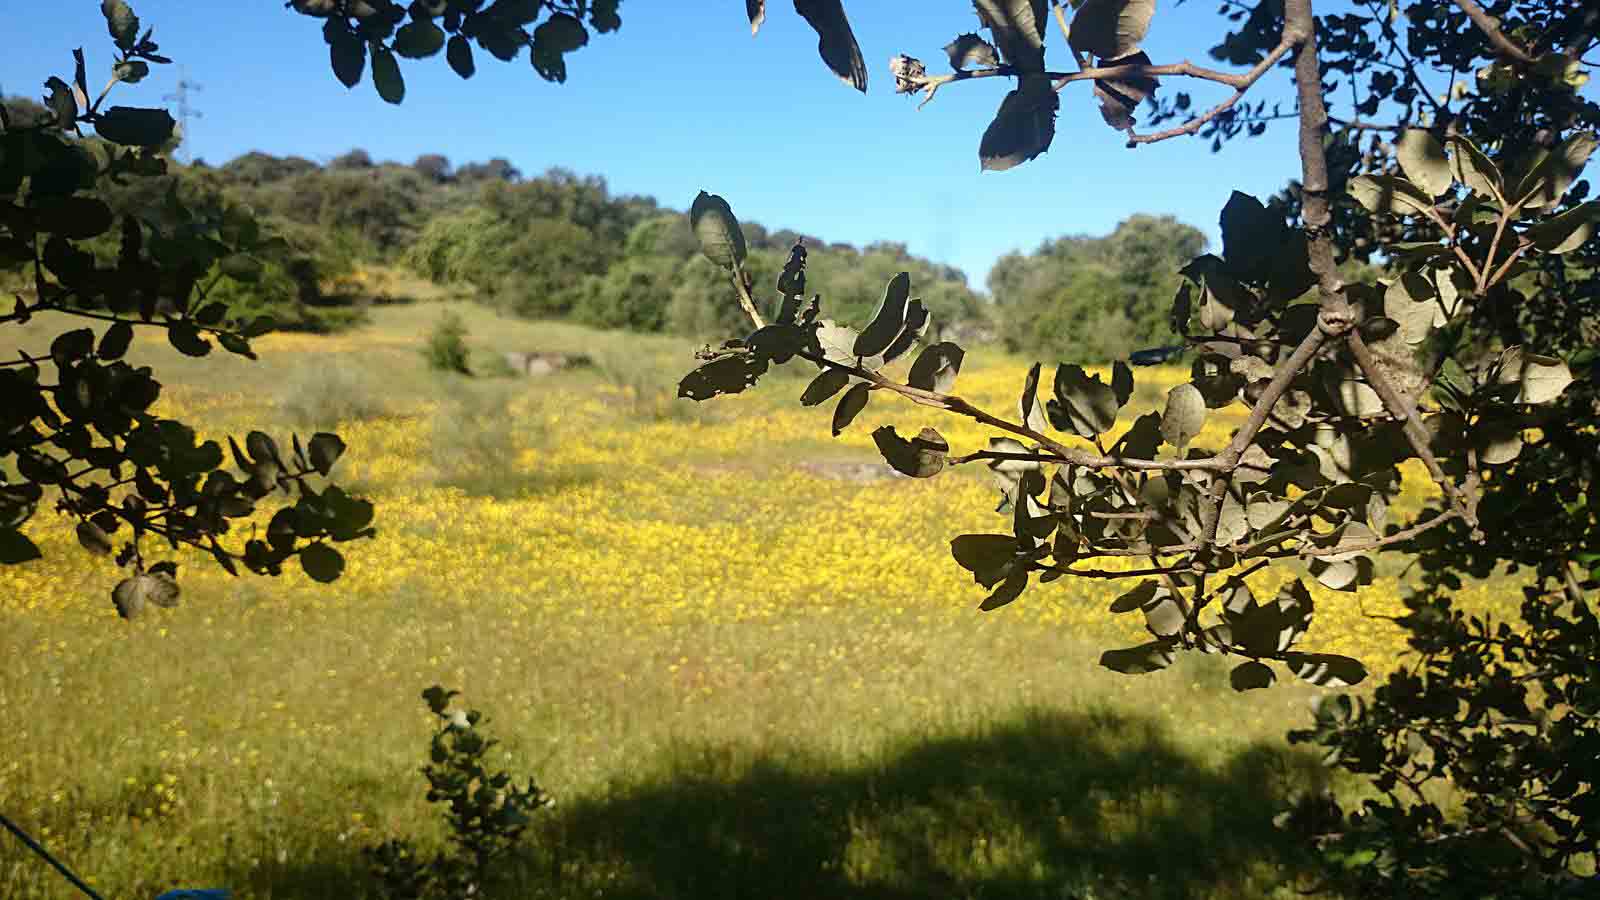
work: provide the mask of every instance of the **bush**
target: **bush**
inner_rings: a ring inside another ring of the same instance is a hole
[[[439,483],[460,488],[472,494],[498,497],[514,495],[524,487],[526,479],[519,477],[516,468],[517,455],[528,438],[529,417],[509,415],[508,403],[517,388],[506,384],[482,383],[453,392],[453,399],[441,407],[433,417],[430,450]]]
[[[423,352],[430,369],[469,375],[471,371],[468,363],[469,351],[465,343],[466,327],[460,315],[447,310],[439,318],[429,336],[428,342]]]

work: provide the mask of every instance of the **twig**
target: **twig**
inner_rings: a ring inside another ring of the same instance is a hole
[[[1301,550],[1293,554],[1305,558],[1333,557],[1353,553],[1362,553],[1407,541],[1461,516],[1459,511],[1452,509],[1443,512],[1439,515],[1405,529],[1400,530],[1373,541],[1331,549]]]
[[[1114,579],[1162,575],[1169,576],[1175,574],[1192,574],[1196,569],[1190,565],[1182,565],[1166,567],[1149,567],[1141,569],[1116,570],[1094,569],[1077,569],[1073,568],[1041,565],[1036,570],[1062,575],[1104,579]]]
[[[755,304],[750,292],[750,286],[749,277],[741,265],[737,265],[731,276],[737,291],[740,302],[746,313],[754,324],[756,329],[764,328],[766,324]]]
[[[1399,44],[1398,36],[1392,25],[1376,4],[1369,0],[1367,5],[1385,38],[1389,41],[1391,52],[1396,53],[1404,61],[1404,65],[1395,67],[1402,69],[1420,94],[1430,103],[1437,114],[1443,111],[1443,104],[1437,100],[1421,80],[1413,60]]]
[[[1196,133],[1208,122],[1231,109],[1242,99],[1251,86],[1284,57],[1296,42],[1287,27],[1283,38],[1269,55],[1244,75],[1230,75],[1194,67],[1186,62],[1174,67],[1130,67],[1149,69],[1148,75],[1165,74],[1181,74],[1230,85],[1236,89],[1234,95],[1183,125],[1146,135],[1140,135],[1129,130],[1127,147],[1157,142],[1179,136]],[[1086,70],[1086,72],[1114,72],[1123,66],[1108,70]],[[1158,72],[1157,69],[1175,69],[1169,73]]]

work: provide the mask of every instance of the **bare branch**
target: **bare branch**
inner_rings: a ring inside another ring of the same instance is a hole
[[[1282,41],[1259,63],[1244,75],[1230,75],[1193,66],[1186,61],[1175,66],[1141,67],[1115,67],[1111,69],[1085,70],[1085,74],[1091,72],[1114,73],[1121,69],[1144,69],[1150,71],[1126,73],[1132,75],[1178,74],[1224,83],[1235,88],[1234,95],[1183,125],[1147,135],[1139,135],[1129,130],[1127,146],[1133,147],[1198,132],[1205,124],[1233,108],[1244,96],[1253,84],[1282,59],[1296,43],[1287,28]],[[1115,76],[1102,74],[1094,77],[1106,78]]]

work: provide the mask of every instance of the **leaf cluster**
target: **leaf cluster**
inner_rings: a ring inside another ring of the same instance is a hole
[[[23,323],[42,313],[64,314],[104,325],[63,330],[41,356],[24,351],[0,362],[0,461],[18,477],[0,483],[0,564],[22,564],[41,556],[26,528],[44,503],[74,523],[78,542],[91,554],[109,557],[127,573],[112,591],[112,603],[125,619],[154,606],[171,607],[179,598],[176,561],[151,558],[153,543],[200,548],[229,573],[278,574],[292,557],[318,581],[332,581],[342,572],[345,560],[333,544],[371,536],[372,505],[323,482],[346,447],[334,433],[292,438],[289,453],[262,431],[229,442],[232,469],[218,441],[198,439],[195,428],[153,412],[162,387],[151,369],[126,359],[137,331],[158,332],[185,356],[206,356],[215,348],[253,359],[250,339],[273,327],[268,319],[246,316],[216,293],[219,283],[255,284],[284,239],[267,235],[249,212],[238,205],[190,208],[173,183],[146,206],[131,204],[115,213],[107,199],[111,185],[165,175],[167,162],[156,150],[171,138],[172,120],[163,110],[111,106],[86,101],[84,55],[79,51],[72,80],[49,79],[48,114],[26,125],[6,123],[0,135],[0,261],[32,276],[27,295],[19,292],[0,324]],[[141,80],[146,63],[167,63],[126,2],[107,0],[101,5],[117,51],[112,85]],[[276,511],[264,535],[226,542],[235,520],[252,516],[266,499],[280,493],[293,500]],[[97,138],[77,136],[83,125],[94,128]]]
[[[330,66],[335,77],[349,89],[360,83],[370,61],[371,81],[382,100],[395,105],[404,101],[405,84],[399,59],[420,60],[443,53],[450,68],[463,80],[474,76],[477,67],[475,47],[504,62],[514,61],[526,47],[534,70],[546,80],[561,83],[567,79],[566,55],[588,44],[590,29],[603,34],[620,28],[619,0],[494,0],[486,5],[480,0],[416,0],[408,4],[385,0],[291,0],[288,6],[300,14],[323,21],[322,35],[329,48]]]

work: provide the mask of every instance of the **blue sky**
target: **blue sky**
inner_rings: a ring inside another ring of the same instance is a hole
[[[524,56],[502,64],[480,51],[478,74],[464,83],[438,57],[404,64],[408,95],[400,108],[380,101],[369,80],[349,91],[331,76],[317,21],[294,14],[277,2],[195,4],[176,0],[133,0],[135,10],[175,65],[157,67],[141,85],[117,87],[112,102],[160,106],[183,70],[204,88],[192,98],[204,117],[192,123],[192,154],[217,164],[252,149],[324,160],[356,146],[378,158],[405,161],[435,151],[458,163],[503,155],[530,175],[554,166],[603,175],[614,193],[651,194],[665,205],[684,210],[700,188],[724,195],[741,218],[849,242],[902,241],[915,253],[961,267],[978,289],[998,256],[1066,233],[1105,233],[1133,212],[1171,213],[1217,237],[1216,216],[1233,188],[1265,197],[1298,172],[1292,129],[1280,127],[1212,154],[1200,139],[1178,139],[1130,151],[1101,120],[1086,84],[1066,88],[1053,149],[1039,159],[1007,172],[979,172],[977,142],[1011,80],[987,79],[949,86],[926,108],[894,92],[886,61],[902,51],[944,72],[942,45],[977,24],[969,4],[846,3],[871,76],[866,97],[838,82],[817,60],[815,35],[786,1],[774,0],[760,35],[753,40],[739,2],[627,2],[621,8],[623,27],[570,56],[565,86],[540,80]],[[56,0],[9,18],[0,81],[6,93],[38,96],[45,77],[71,74],[71,47],[85,47],[92,86],[108,74],[112,50],[96,0]],[[1189,58],[1201,64],[1228,24],[1203,0],[1175,6],[1163,3],[1145,46],[1157,63]],[[1227,96],[1224,87],[1191,81],[1184,86],[1201,106]],[[1286,97],[1290,82],[1280,70],[1256,87],[1262,97]],[[1070,66],[1058,33],[1046,58]]]

